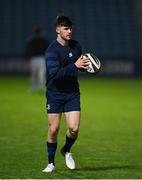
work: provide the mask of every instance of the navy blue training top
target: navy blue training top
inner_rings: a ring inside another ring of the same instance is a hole
[[[78,69],[75,65],[76,60],[80,57],[82,53],[81,48],[78,42],[73,40],[70,40],[68,46],[64,46],[60,44],[57,40],[54,40],[50,45],[47,50],[45,54],[46,66],[46,84],[47,90],[49,90],[61,92],[79,92],[79,85],[77,79],[78,73]]]

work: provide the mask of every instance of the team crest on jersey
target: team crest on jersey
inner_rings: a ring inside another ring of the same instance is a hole
[[[47,110],[50,110],[51,108],[50,104],[47,104]]]
[[[71,51],[69,54],[69,57],[72,57],[73,55]]]

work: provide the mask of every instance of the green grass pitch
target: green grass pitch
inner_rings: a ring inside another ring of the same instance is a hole
[[[45,140],[46,142],[47,126],[47,119],[45,107],[45,95],[37,93],[33,94],[28,91],[28,78],[24,77],[0,77],[0,178],[11,179],[20,178],[33,179],[52,179],[50,178],[66,179],[75,178],[87,179],[91,178],[94,179],[101,178],[105,179],[114,178],[142,178],[142,79],[122,78],[80,78],[82,110],[82,114],[80,132],[78,140],[72,150],[76,163],[76,170],[71,171],[66,168],[64,160],[60,153],[60,149],[65,140],[66,124],[63,116],[61,123],[61,127],[58,138],[58,147],[56,155],[56,172],[49,174],[42,173],[42,169],[46,166],[47,162]]]

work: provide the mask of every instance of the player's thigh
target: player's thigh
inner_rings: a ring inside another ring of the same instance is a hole
[[[38,76],[39,80],[43,80],[44,82],[45,78],[45,71],[46,73],[45,68],[43,69],[44,68],[40,68],[38,72]]]
[[[41,80],[42,79],[45,77],[46,71],[45,61],[43,57],[40,57],[39,60],[38,72],[38,76]]]
[[[49,113],[48,116],[48,126],[51,127],[52,127],[56,129],[57,128],[58,129],[60,125],[61,115],[60,113]]]
[[[80,115],[81,117],[80,111],[72,111],[68,112],[65,112],[65,116],[68,128],[76,130],[78,130],[80,125]]]
[[[35,58],[31,58],[30,65],[31,74],[32,76],[36,76],[37,72],[37,60],[36,62]]]

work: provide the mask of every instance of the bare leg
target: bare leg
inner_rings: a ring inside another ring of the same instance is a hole
[[[61,114],[56,113],[52,113],[50,114],[49,112],[48,117],[48,134],[47,141],[50,143],[56,143],[57,141],[57,137],[60,125]]]
[[[67,135],[66,136],[66,140],[65,144],[61,150],[61,153],[65,156],[66,166],[70,169],[75,169],[75,162],[73,158],[71,152],[70,154],[70,150],[72,146],[75,142],[77,138],[79,129],[80,121],[80,111],[73,111],[71,112],[66,112],[65,115],[68,127]]]
[[[74,139],[75,138],[77,137],[79,129],[80,123],[80,111],[73,111],[71,112],[66,112],[65,115],[68,127],[67,136]]]
[[[79,129],[80,121],[80,111],[73,111],[71,112],[66,112],[65,115],[67,123],[68,128],[66,136],[66,140],[65,144],[61,150],[61,152],[64,156],[66,152],[70,152],[70,150],[72,146],[75,142],[77,138]]]
[[[55,166],[55,155],[57,147],[57,137],[59,129],[60,123],[60,121],[61,115],[56,113],[57,114],[52,113],[54,114],[48,114],[48,130],[47,145],[48,160],[48,164],[54,164]]]

